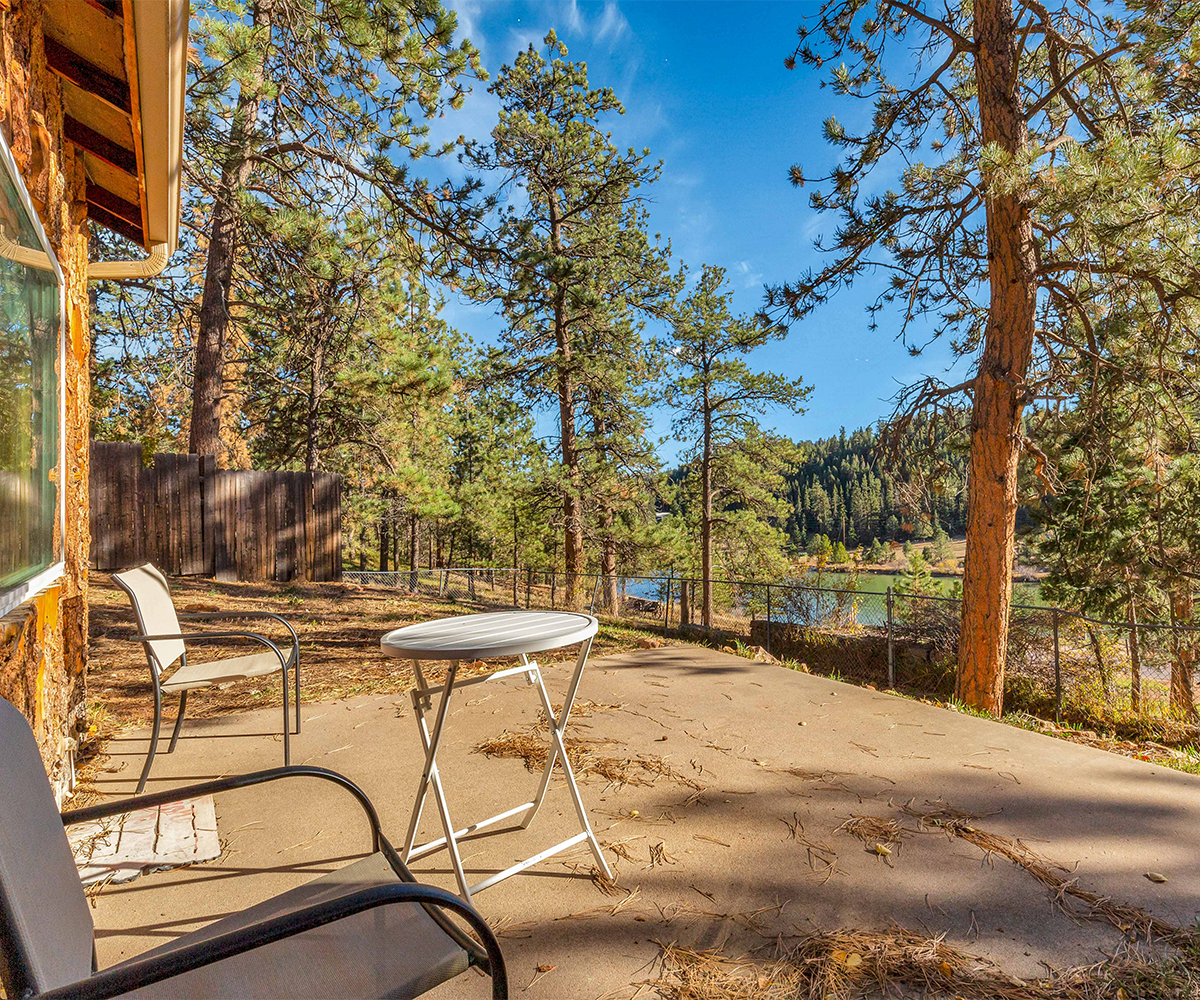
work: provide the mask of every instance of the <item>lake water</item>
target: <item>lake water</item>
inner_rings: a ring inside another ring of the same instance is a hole
[[[864,572],[857,575],[857,591],[868,594],[885,594],[889,586],[897,589],[903,577],[897,573],[870,573]],[[662,599],[662,585],[658,580],[638,579],[628,581],[626,592],[631,596],[654,600]],[[1038,583],[1016,582],[1014,586],[1014,603],[1042,606],[1046,603],[1041,598]],[[842,589],[851,578],[845,573],[828,572],[821,575],[819,585],[814,575],[801,579],[805,585],[836,589]],[[962,578],[934,576],[932,580],[935,593],[949,596]]]

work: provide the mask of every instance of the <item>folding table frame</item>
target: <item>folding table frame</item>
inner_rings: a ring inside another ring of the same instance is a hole
[[[425,763],[404,845],[404,858],[407,862],[446,847],[450,855],[455,876],[463,898],[469,902],[473,895],[586,840],[602,873],[611,880],[612,874],[588,819],[565,748],[563,738],[593,639],[589,636],[582,643],[561,710],[556,717],[537,662],[529,660],[527,654],[519,654],[522,664],[455,682],[460,660],[451,660],[443,685],[430,686],[417,658],[412,660],[418,685],[411,691],[414,713],[425,753]],[[523,675],[530,686],[536,687],[549,724],[551,745],[536,795],[532,800],[460,829],[454,830],[437,762],[437,755],[453,692],[473,685]],[[581,832],[472,885],[467,884],[457,840],[521,813],[519,828],[528,828],[544,801],[555,765],[561,759],[567,786],[581,828]],[[431,788],[446,835],[421,845],[413,845],[427,795]],[[440,697],[431,733],[425,714],[433,710],[433,696],[439,693]]]

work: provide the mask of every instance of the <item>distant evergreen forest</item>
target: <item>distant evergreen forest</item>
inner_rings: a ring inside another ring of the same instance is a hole
[[[793,548],[801,549],[817,533],[851,547],[877,540],[929,539],[938,525],[950,535],[965,533],[967,502],[966,488],[967,453],[952,445],[944,433],[933,434],[927,424],[914,425],[903,438],[905,445],[881,455],[879,431],[867,427],[822,440],[798,442],[798,458],[782,473],[786,484],[784,496],[792,508],[783,527]]]

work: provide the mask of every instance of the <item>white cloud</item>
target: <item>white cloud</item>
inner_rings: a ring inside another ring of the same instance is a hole
[[[485,41],[479,21],[479,17],[482,12],[480,3],[475,0],[456,0],[450,4],[456,15],[458,24],[458,31],[455,41],[460,41],[464,38],[469,39],[483,55],[486,50]]]
[[[579,34],[583,32],[585,25],[583,14],[579,6],[578,0],[570,0],[564,5],[566,9],[565,20],[565,26],[566,30],[574,34]]]
[[[629,23],[620,10],[616,0],[606,0],[603,11],[594,29],[595,36],[598,41],[618,41],[629,28]]]
[[[742,288],[747,289],[756,289],[761,287],[763,283],[764,277],[763,272],[756,270],[749,261],[741,260],[734,265],[734,270],[740,278],[742,282]]]

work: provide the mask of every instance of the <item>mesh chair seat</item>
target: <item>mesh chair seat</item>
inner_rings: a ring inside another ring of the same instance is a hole
[[[133,1000],[162,1000],[243,997],[270,998],[412,998],[467,970],[469,957],[420,904],[404,903],[380,907],[237,955],[122,995]],[[365,888],[399,881],[384,855],[378,853],[137,956],[139,960],[161,954],[321,902],[325,902]]]
[[[164,693],[176,691],[189,690],[227,682],[275,674],[281,670],[279,659],[273,652],[248,654],[206,663],[184,663],[160,684]]]

